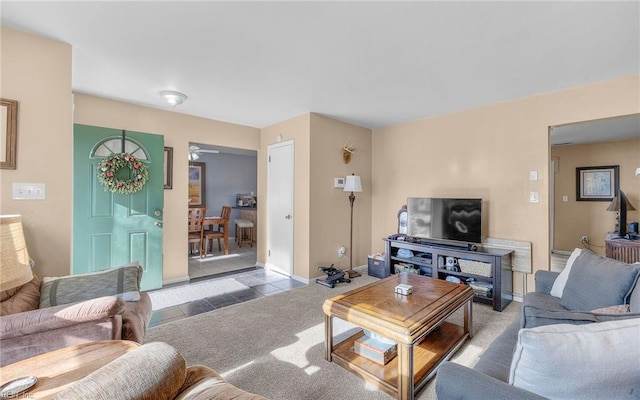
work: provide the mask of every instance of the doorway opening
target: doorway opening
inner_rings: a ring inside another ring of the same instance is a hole
[[[189,207],[205,207],[205,217],[202,250],[200,255],[199,246],[193,251],[190,245],[187,253],[189,274],[191,280],[219,275],[223,275],[256,268],[257,258],[256,252],[257,214],[258,199],[257,194],[257,151],[226,147],[202,143],[189,142]],[[227,215],[225,224],[221,218]],[[236,228],[247,226],[243,229]]]
[[[605,242],[615,231],[616,213],[608,210],[612,199],[604,197],[587,200],[580,198],[577,171],[586,167],[593,167],[614,165],[619,167],[620,174],[619,187],[630,197],[633,204],[640,204],[640,179],[635,175],[640,147],[640,113],[594,120],[578,122],[550,127],[550,200],[549,204],[550,230],[551,270],[559,271],[563,269],[570,254],[576,248],[586,248],[601,255],[605,255]],[[638,211],[633,211],[628,214],[629,222],[639,219]]]

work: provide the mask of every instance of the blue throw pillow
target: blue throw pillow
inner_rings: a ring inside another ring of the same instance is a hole
[[[629,296],[637,281],[640,271],[640,264],[628,264],[600,256],[589,251],[583,250],[574,262],[562,294],[561,305],[570,310],[577,311],[589,311],[600,308],[629,303]]]

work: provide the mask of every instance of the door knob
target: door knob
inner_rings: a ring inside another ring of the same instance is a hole
[[[163,222],[159,221],[155,221],[157,222],[154,222],[154,225],[157,227],[162,228],[163,226]]]
[[[292,219],[292,218],[291,214],[289,214],[284,218],[287,219]]]
[[[162,215],[162,211],[158,209],[154,211],[154,213],[156,216],[160,216]]]

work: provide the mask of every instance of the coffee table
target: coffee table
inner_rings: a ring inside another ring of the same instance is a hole
[[[75,345],[41,354],[0,368],[0,384],[4,384],[15,379],[28,376],[35,376],[38,380],[35,386],[23,394],[17,396],[16,398],[40,399],[51,398],[71,384],[93,372],[124,354],[137,348],[139,344],[133,341],[117,340],[108,340]]]
[[[375,384],[382,390],[399,399],[414,399],[415,392],[421,389],[434,374],[439,364],[451,357],[472,334],[472,303],[474,292],[470,287],[415,274],[401,273],[364,286],[327,300],[322,304],[325,315],[325,358]],[[354,352],[354,342],[363,335],[362,330],[334,346],[333,339],[333,320],[334,316],[397,342],[397,356],[385,365],[378,364],[361,356]],[[444,320],[460,308],[464,309],[463,327]],[[412,285],[412,294],[405,296],[395,293],[394,288],[399,284]]]

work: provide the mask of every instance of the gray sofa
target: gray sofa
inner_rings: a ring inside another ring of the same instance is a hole
[[[587,398],[584,392],[571,394],[571,388],[589,385],[587,378],[578,371],[576,376],[570,378],[572,368],[559,369],[556,373],[561,380],[566,372],[568,376],[560,385],[569,392],[563,396],[542,396],[546,389],[542,383],[533,389],[537,394],[509,382],[513,377],[512,364],[516,363],[514,354],[521,350],[520,341],[529,333],[536,333],[545,329],[553,334],[563,330],[611,329],[631,332],[631,343],[613,343],[614,352],[631,353],[627,360],[634,371],[629,379],[612,384],[613,389],[604,387],[606,398],[638,399],[640,395],[640,365],[637,361],[640,353],[637,333],[640,329],[640,284],[638,280],[640,265],[619,264],[610,266],[612,261],[583,250],[583,256],[575,260],[573,269],[564,274],[564,278],[573,277],[566,285],[562,297],[551,296],[552,289],[559,273],[547,271],[537,271],[535,277],[535,291],[525,296],[520,314],[487,348],[473,368],[469,368],[453,362],[446,362],[441,365],[436,375],[436,392],[438,400],[489,399],[497,400],[563,398]],[[560,367],[556,365],[545,365],[544,361],[553,356],[557,349],[550,351],[539,351],[531,357],[535,366],[528,374],[533,375]],[[617,276],[622,275],[620,279],[612,278],[604,279],[599,270]],[[625,368],[625,364],[613,360],[611,369]],[[576,358],[591,351],[574,351]],[[618,311],[611,305],[624,303],[628,306],[618,306]],[[569,348],[580,341],[570,342],[566,343]],[[572,332],[555,338],[571,337]],[[592,306],[602,301],[601,308]],[[621,266],[624,273],[616,272]],[[592,263],[584,268],[580,264]],[[604,353],[612,349],[603,348]],[[607,268],[601,268],[603,262]],[[610,338],[616,336],[605,334]]]

